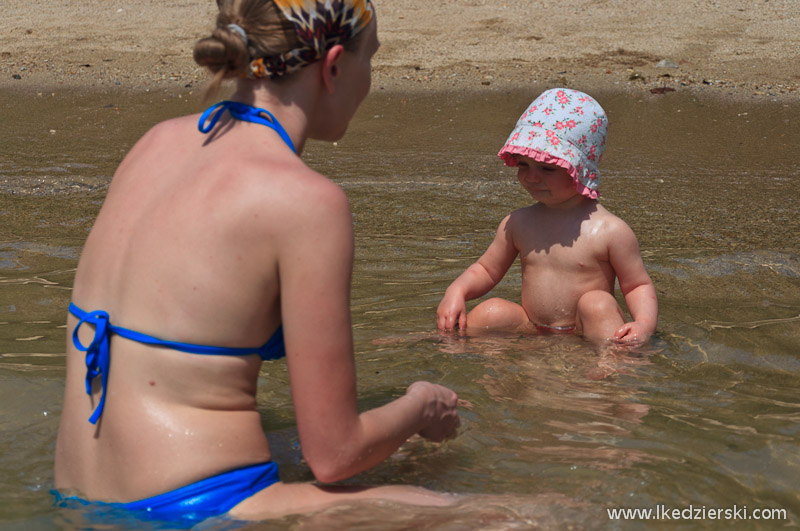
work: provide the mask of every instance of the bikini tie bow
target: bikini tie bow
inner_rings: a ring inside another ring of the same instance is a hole
[[[85,383],[87,395],[92,396],[92,383],[99,376],[101,380],[102,392],[98,404],[89,420],[92,424],[96,424],[102,414],[105,403],[110,364],[109,347],[111,329],[109,313],[101,310],[88,313],[81,317],[73,332],[73,344],[79,350],[86,353],[86,364],[87,370]],[[79,338],[78,332],[83,323],[89,323],[95,326],[94,336],[88,347],[83,345]]]

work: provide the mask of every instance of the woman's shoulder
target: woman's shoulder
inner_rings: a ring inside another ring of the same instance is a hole
[[[241,214],[253,216],[272,228],[279,226],[282,233],[290,233],[312,225],[318,227],[344,220],[350,223],[351,213],[348,198],[342,188],[324,175],[310,168],[299,158],[292,154],[277,155],[272,153],[246,155],[238,159],[232,158],[226,168],[219,170],[226,175],[219,175],[220,191]],[[277,225],[275,220],[282,220]]]
[[[280,179],[281,185],[282,202],[304,220],[316,218],[323,219],[335,216],[341,217],[346,216],[349,221],[351,214],[349,202],[347,195],[341,187],[327,177],[305,165],[300,159],[295,159],[296,163],[282,169],[287,173]],[[271,186],[265,187],[266,193],[274,193]]]
[[[194,120],[194,129],[196,130],[197,119],[190,116],[182,116],[180,117],[168,119],[157,123],[144,133],[131,150],[133,152],[144,149],[151,151],[162,149],[172,150],[176,144],[181,142],[191,134],[191,124]]]
[[[239,172],[248,184],[266,194],[279,198],[284,202],[295,203],[303,209],[346,200],[346,194],[337,184],[324,175],[306,165],[303,160],[291,153],[279,154],[266,152],[249,154],[236,161],[231,161],[231,169]]]
[[[158,136],[173,135],[182,132],[186,133],[197,129],[197,124],[199,119],[199,115],[185,115],[160,121],[152,126],[144,136]]]

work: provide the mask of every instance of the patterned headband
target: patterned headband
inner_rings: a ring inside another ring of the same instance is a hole
[[[274,0],[275,4],[287,19],[293,23],[301,46],[280,55],[255,59],[250,64],[249,78],[277,78],[293,72],[322,58],[327,51],[337,44],[343,44],[354,37],[369,24],[375,13],[371,0]]]

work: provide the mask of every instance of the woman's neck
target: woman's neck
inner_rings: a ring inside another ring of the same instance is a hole
[[[302,82],[303,72],[293,73],[292,78],[275,82],[264,80],[241,80],[237,82],[237,88],[229,99],[267,110],[273,114],[287,132],[295,146],[297,154],[301,155],[305,142],[309,135],[308,127],[310,110],[313,109],[313,95],[309,94],[308,84]]]

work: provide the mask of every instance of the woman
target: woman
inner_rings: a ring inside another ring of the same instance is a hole
[[[454,391],[428,382],[414,382],[403,397],[374,410],[358,414],[349,297],[354,247],[351,214],[345,193],[331,181],[307,167],[300,158],[306,139],[339,140],[370,87],[370,60],[379,47],[373,5],[368,1],[218,0],[220,10],[214,35],[197,43],[194,60],[214,72],[213,88],[226,78],[236,78],[237,87],[231,101],[211,108],[202,117],[188,116],[158,124],[136,144],[118,168],[79,262],[69,314],[66,389],[55,460],[56,497],[65,505],[80,499],[72,494],[164,520],[193,521],[225,513],[240,519],[258,519],[314,509],[342,500],[380,498],[415,504],[447,504],[447,497],[411,487],[345,488],[280,483],[255,402],[261,360],[279,358],[285,350],[302,452],[317,480],[326,483],[348,478],[380,463],[414,433],[436,442],[454,436],[459,423]]]

